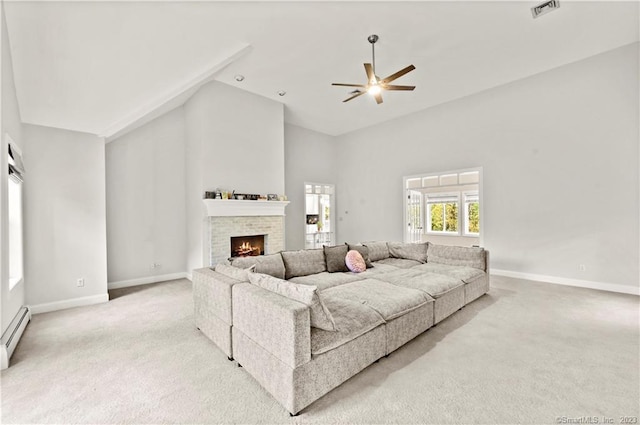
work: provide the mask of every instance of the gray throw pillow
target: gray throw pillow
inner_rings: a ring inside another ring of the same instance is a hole
[[[234,257],[230,259],[231,265],[241,269],[247,269],[255,265],[255,272],[267,274],[276,278],[285,279],[285,266],[280,253],[275,254],[244,257]]]
[[[325,245],[323,248],[327,270],[329,273],[340,272],[345,272],[349,271],[347,266],[345,260],[348,250],[348,245],[339,245],[330,247]]]
[[[262,288],[299,302],[309,306],[310,316],[310,323],[312,327],[329,331],[336,331],[335,322],[329,310],[327,309],[322,300],[316,286],[298,284],[263,274],[257,273],[249,273],[249,279],[251,283]]]
[[[288,251],[281,252],[282,259],[286,268],[285,277],[287,280],[294,277],[305,276],[313,274],[321,273],[327,270],[323,250],[321,249],[306,249],[308,250]]]
[[[348,244],[348,250],[354,250],[359,252],[363,258],[365,262],[367,268],[371,268],[374,267],[369,257],[369,249],[367,246],[355,244],[356,245],[350,244]]]
[[[253,272],[255,268],[255,265],[245,269],[240,268],[220,263],[216,265],[214,269],[215,271],[224,275],[228,277],[242,281],[249,281],[248,273]]]

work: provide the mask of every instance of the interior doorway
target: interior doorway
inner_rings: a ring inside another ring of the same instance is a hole
[[[335,244],[335,221],[334,217],[335,211],[334,205],[335,193],[335,185],[324,183],[305,183],[305,214],[304,221],[305,249],[319,248],[325,245],[330,246]]]

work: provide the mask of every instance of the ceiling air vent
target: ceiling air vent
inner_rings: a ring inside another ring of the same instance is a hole
[[[531,11],[534,19],[540,16],[550,12],[559,8],[560,4],[559,0],[550,0],[531,8]]]

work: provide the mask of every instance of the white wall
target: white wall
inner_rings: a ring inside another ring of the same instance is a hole
[[[484,245],[492,251],[492,268],[620,285],[638,291],[639,147],[638,42],[609,52],[408,116],[339,137],[340,154],[338,158],[340,174],[338,196],[340,237],[349,240],[378,239],[402,240],[402,176],[482,166],[484,179]],[[586,272],[578,271],[579,264],[586,265]]]
[[[107,242],[108,283],[118,286],[118,282],[148,278],[153,280],[164,276],[186,272],[186,264],[185,167],[185,132],[183,108],[179,107],[106,145]],[[161,265],[153,268],[154,263]]]
[[[2,334],[6,329],[24,302],[24,280],[9,291],[8,209],[7,192],[8,178],[6,168],[8,152],[7,142],[5,138],[5,133],[9,134],[12,139],[20,149],[24,150],[24,143],[22,133],[22,126],[20,117],[13,76],[13,69],[6,23],[4,12],[4,3],[0,5],[1,70],[1,81],[0,92],[1,96],[0,133],[0,163],[3,164],[0,180],[0,279],[1,322]]]
[[[338,153],[337,145],[334,137],[296,126],[287,124],[284,128],[285,148],[285,185],[286,193],[290,202],[286,210],[286,250],[303,249],[305,246],[305,191],[304,182],[325,183],[337,184],[337,161],[336,157]],[[340,240],[336,235],[336,241],[340,244]],[[341,190],[337,186],[336,191]]]
[[[33,306],[35,312],[107,301],[106,226],[105,185],[105,148],[103,139],[88,134],[25,124],[23,134],[25,139],[24,160],[27,173],[24,184],[25,198],[25,262],[26,302]],[[85,278],[85,287],[76,287],[77,278]]]
[[[284,194],[285,185],[283,104],[218,82],[212,82],[200,89],[184,106],[187,141],[186,152],[187,214],[187,271],[206,265],[203,246],[204,234],[204,210],[202,199],[205,191],[211,191],[217,188],[233,190],[239,193]]]

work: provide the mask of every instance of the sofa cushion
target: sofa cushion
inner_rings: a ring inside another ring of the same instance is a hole
[[[363,245],[369,248],[369,258],[371,262],[382,260],[390,257],[388,246],[386,242],[365,242],[361,245]]]
[[[398,317],[423,305],[428,302],[432,301],[430,297],[423,292],[414,289],[404,288],[385,282],[375,279],[367,279],[350,283],[338,286],[322,291],[323,296],[330,297],[338,297],[342,299],[359,302],[373,309],[377,312],[387,321]]]
[[[247,273],[254,272],[255,268],[255,264],[247,269],[243,269],[225,264],[220,263],[215,266],[214,271],[215,271],[229,277],[245,282],[249,280]]]
[[[354,250],[347,251],[347,254],[345,260],[348,270],[355,273],[360,273],[366,271],[366,264],[364,259],[358,251]]]
[[[382,264],[392,266],[395,268],[399,268],[404,269],[411,268],[422,264],[424,263],[415,260],[400,258],[388,258],[383,260],[376,262],[376,264]]]
[[[349,251],[354,250],[359,252],[362,256],[365,262],[367,268],[369,268],[373,267],[373,265],[369,257],[369,249],[367,246],[356,244],[346,244],[348,245],[348,249]]]
[[[234,257],[230,259],[231,265],[236,268],[247,269],[255,265],[255,272],[267,274],[274,277],[284,279],[285,277],[285,266],[280,253],[275,254],[245,257]]]
[[[338,347],[358,337],[384,323],[383,318],[374,310],[358,302],[348,300],[333,296],[323,296],[323,300],[326,306],[331,310],[335,323],[337,332],[330,332],[315,328],[311,328],[311,351],[312,355],[318,355]]]
[[[436,263],[427,263],[416,267],[415,269],[433,273],[445,275],[462,281],[468,283],[487,274],[482,270],[473,267],[457,266],[453,266]]]
[[[376,279],[404,288],[409,288],[421,291],[426,294],[437,299],[451,290],[459,287],[464,284],[462,281],[445,275],[426,272],[422,270],[409,269],[407,270],[399,270],[383,274],[377,276]]]
[[[361,274],[347,273],[333,273],[324,272],[316,274],[291,278],[290,281],[299,284],[316,286],[319,291],[340,285],[364,279]]]
[[[326,271],[326,266],[323,249],[307,249],[309,250],[287,251],[281,252],[285,267],[285,277],[287,280],[295,277],[309,275]]]
[[[346,264],[346,256],[349,248],[345,245],[339,245],[337,246],[324,246],[323,248],[324,256],[326,264],[327,271],[330,273],[339,272],[345,272],[349,271],[349,270]]]
[[[381,273],[389,272],[390,271],[397,270],[398,268],[394,266],[382,263],[383,259],[382,261],[373,262],[374,267],[368,269],[364,272],[358,274],[363,278],[367,278],[372,277]]]
[[[484,271],[486,266],[485,263],[485,255],[484,248],[474,247],[446,246],[442,245],[429,244],[427,251],[427,263],[436,263],[455,266],[463,266],[472,267]]]
[[[336,331],[335,324],[331,314],[322,301],[322,299],[315,286],[305,285],[301,285],[264,274],[258,273],[249,273],[249,281],[253,284],[262,288],[294,300],[300,302],[309,306],[311,326],[329,331]]]
[[[427,260],[427,249],[428,243],[411,243],[391,242],[387,243],[389,250],[390,256],[394,258],[408,259],[417,261],[424,264]]]

